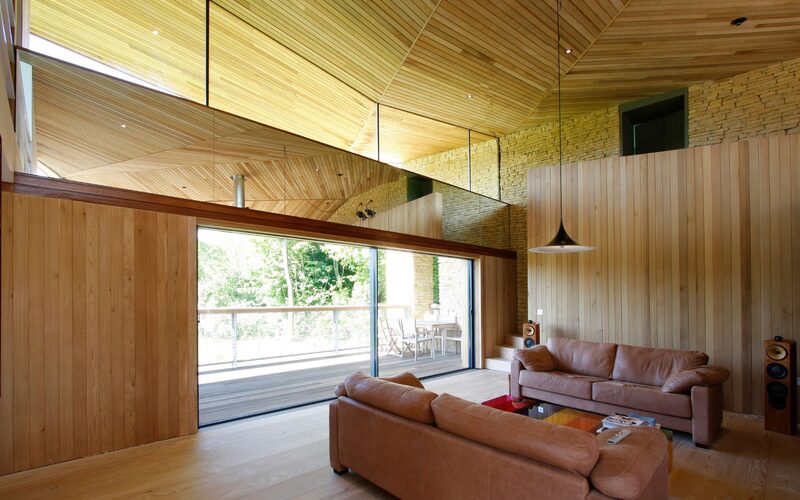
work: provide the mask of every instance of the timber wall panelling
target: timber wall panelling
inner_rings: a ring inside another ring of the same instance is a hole
[[[731,369],[731,378],[725,385],[725,409],[747,413],[762,414],[762,340],[777,335],[798,340],[800,331],[800,134],[754,139],[644,155],[580,162],[564,166],[564,216],[567,229],[580,243],[598,247],[593,253],[567,255],[528,254],[529,312],[544,308],[543,335],[559,335],[588,340],[706,351],[715,363]],[[552,167],[529,170],[528,247],[548,242],[558,226],[558,168]]]
[[[4,474],[191,433],[197,430],[196,313],[196,227],[194,218],[151,211],[2,192],[2,372],[0,400],[0,474]]]
[[[485,359],[494,356],[495,346],[503,344],[505,335],[516,334],[517,303],[516,298],[516,260],[485,256],[474,262],[477,269],[475,284],[475,291],[480,294],[476,304],[477,308],[475,323],[480,330],[480,336],[476,338],[476,367],[485,368]]]

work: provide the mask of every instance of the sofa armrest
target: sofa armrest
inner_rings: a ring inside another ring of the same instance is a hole
[[[721,384],[729,378],[730,373],[725,367],[707,365],[697,367],[672,373],[666,380],[661,388],[662,392],[679,393],[688,393],[693,386],[712,386]]]
[[[339,401],[335,400],[330,403],[329,408],[329,460],[332,468],[338,475],[347,471],[347,467],[343,466],[340,461],[339,454],[338,425],[338,415]]]
[[[694,386],[691,390],[692,418],[692,436],[695,444],[703,446],[710,446],[719,430],[721,426],[723,415],[723,388],[721,383],[711,386]]]
[[[519,380],[520,376],[520,373],[524,368],[521,362],[517,359],[512,359],[510,367],[510,393],[512,400],[517,401],[522,400],[521,393],[521,388]]]
[[[597,437],[600,448],[600,457],[590,476],[592,486],[608,497],[625,499],[656,498],[668,499],[668,465],[667,442],[662,432],[654,428],[632,428],[629,436],[614,446],[607,443],[608,438],[617,433],[619,429],[611,429],[601,432]]]

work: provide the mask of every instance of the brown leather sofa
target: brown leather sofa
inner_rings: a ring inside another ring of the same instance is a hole
[[[653,417],[664,427],[691,433],[695,445],[710,446],[721,426],[723,401],[722,383],[730,376],[726,368],[707,366],[708,356],[703,352],[652,348],[583,341],[554,337],[547,340],[547,344],[516,352],[511,365],[511,394],[515,399],[529,398],[602,414],[623,413],[636,413]]]
[[[338,399],[330,404],[330,464],[339,475],[352,470],[395,496],[406,499],[540,498],[545,499],[668,499],[667,449],[664,435],[654,429],[637,429],[618,445],[608,445],[606,441],[613,431],[605,431],[598,435],[475,404],[447,394],[438,395],[425,389],[410,373],[399,378],[401,384],[356,374],[349,377],[337,390]]]

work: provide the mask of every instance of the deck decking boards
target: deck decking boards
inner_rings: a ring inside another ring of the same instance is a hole
[[[369,373],[370,367],[369,361],[351,362],[249,377],[217,382],[199,384],[200,426],[295,406],[310,402],[332,398],[335,386],[351,374],[358,371]],[[416,362],[408,356],[404,359],[383,356],[378,360],[382,376],[394,375],[406,371],[410,371],[419,377],[423,377],[462,369],[462,360],[460,355],[450,354],[445,357],[437,357],[433,359],[427,357],[419,358]]]

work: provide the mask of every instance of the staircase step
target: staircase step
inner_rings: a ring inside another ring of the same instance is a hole
[[[513,359],[513,355],[516,348],[512,346],[506,345],[500,346],[495,346],[495,355],[503,359],[509,360]]]
[[[520,335],[505,335],[505,344],[511,346],[515,348],[520,349],[524,348],[524,338]]]
[[[491,370],[500,371],[510,373],[510,362],[509,360],[496,357],[492,358],[486,358],[485,368]]]

